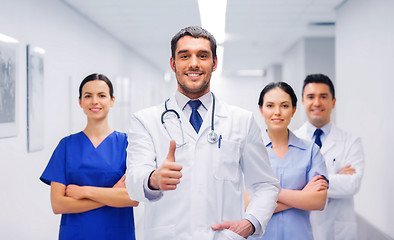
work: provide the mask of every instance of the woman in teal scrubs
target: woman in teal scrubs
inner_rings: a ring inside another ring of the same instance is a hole
[[[82,81],[79,90],[79,103],[87,117],[87,126],[83,131],[66,137],[61,140],[54,152],[46,168],[40,178],[43,182],[51,186],[51,201],[53,212],[62,215],[59,234],[59,239],[74,240],[79,239],[83,240],[92,239],[97,240],[101,239],[134,240],[135,236],[133,213],[133,206],[137,206],[138,202],[131,200],[126,190],[124,176],[126,169],[126,157],[127,135],[113,130],[109,125],[107,118],[109,110],[114,103],[113,88],[112,84],[108,78],[101,74],[91,74]]]
[[[313,240],[309,218],[309,210],[321,210],[325,207],[328,183],[326,178],[327,174],[325,163],[318,146],[316,144],[302,140],[296,137],[288,128],[296,109],[297,98],[293,90],[287,83],[281,82],[275,82],[267,85],[262,91],[260,95],[259,104],[260,111],[265,120],[267,130],[263,132],[263,139],[270,159],[271,165],[276,175],[280,182],[282,189],[279,195],[277,203],[277,207],[272,217],[268,223],[265,231],[261,239],[268,240],[285,240],[289,239],[306,240]]]

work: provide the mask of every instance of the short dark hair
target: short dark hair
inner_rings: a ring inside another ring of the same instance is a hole
[[[265,94],[271,90],[275,88],[279,88],[285,92],[290,96],[293,109],[297,104],[297,99],[296,95],[294,91],[290,85],[284,82],[278,81],[280,82],[272,82],[265,86],[263,90],[261,91],[259,99],[258,104],[260,107],[263,106],[264,98]]]
[[[332,99],[336,98],[335,97],[335,89],[333,84],[329,77],[323,74],[309,74],[311,75],[307,75],[304,81],[302,89],[302,96],[303,98],[304,89],[307,84],[312,83],[322,83],[327,85],[332,96]]]
[[[105,75],[96,73],[93,73],[84,78],[79,87],[79,99],[81,99],[82,93],[82,89],[84,85],[88,82],[96,80],[100,80],[105,82],[108,85],[110,93],[110,97],[113,98],[113,86],[111,82]]]
[[[199,26],[190,26],[181,30],[172,38],[171,43],[171,50],[172,58],[175,59],[175,53],[178,41],[180,39],[185,36],[190,36],[196,38],[203,38],[209,40],[212,53],[214,60],[216,57],[216,50],[217,46],[216,41],[213,35],[206,30]]]

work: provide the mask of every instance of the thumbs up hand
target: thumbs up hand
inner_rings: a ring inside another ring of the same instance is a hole
[[[175,162],[175,156],[176,144],[174,140],[171,140],[170,145],[169,151],[166,159],[161,166],[152,173],[149,179],[149,188],[157,190],[160,189],[165,191],[170,190],[175,190],[177,186],[180,182],[182,175],[181,171],[183,166]]]
[[[169,151],[167,156],[166,161],[173,162],[175,162],[175,156],[176,144],[174,140],[171,140],[170,143]]]

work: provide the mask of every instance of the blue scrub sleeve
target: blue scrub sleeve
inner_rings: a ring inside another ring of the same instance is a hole
[[[311,151],[311,165],[309,170],[307,174],[307,182],[309,182],[314,176],[318,175],[322,175],[326,180],[328,183],[328,175],[324,159],[323,155],[320,152],[320,148],[315,144],[313,144]]]
[[[61,183],[65,185],[67,185],[65,173],[66,173],[65,169],[66,155],[66,140],[64,137],[59,143],[52,155],[45,169],[40,178],[40,180],[49,185],[50,185],[52,181]]]

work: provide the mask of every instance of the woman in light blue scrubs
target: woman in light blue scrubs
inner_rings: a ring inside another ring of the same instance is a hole
[[[309,210],[322,210],[326,204],[328,182],[324,176],[327,176],[326,167],[319,148],[316,144],[299,139],[287,128],[296,110],[297,98],[292,88],[287,84],[283,82],[275,82],[267,85],[262,91],[260,95],[259,104],[260,111],[265,120],[267,130],[263,132],[263,137],[270,159],[271,165],[277,177],[280,181],[282,189],[279,195],[276,210],[269,222],[262,239],[267,240],[286,240],[290,239],[305,240],[312,240],[313,238],[309,218]]]
[[[87,117],[87,126],[83,131],[66,137],[61,140],[54,152],[46,168],[40,178],[43,182],[51,186],[51,201],[53,212],[62,215],[59,233],[59,239],[72,240],[78,239],[85,240],[90,239],[99,240],[122,239],[135,240],[135,234],[133,212],[133,206],[137,206],[138,202],[132,201],[127,193],[125,184],[127,135],[113,130],[108,123],[107,117],[110,109],[114,103],[113,88],[112,84],[108,78],[101,74],[91,74],[82,81],[79,90],[79,103]]]

